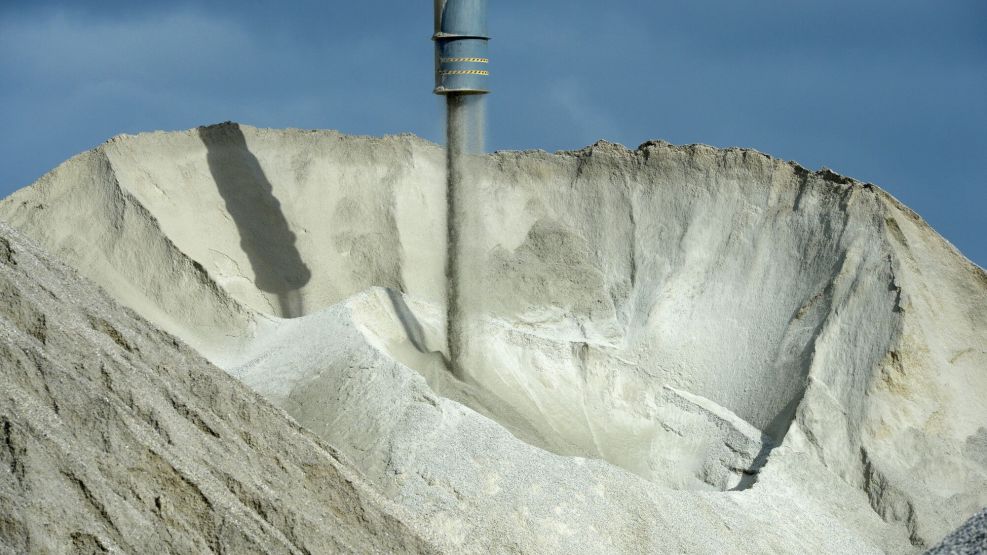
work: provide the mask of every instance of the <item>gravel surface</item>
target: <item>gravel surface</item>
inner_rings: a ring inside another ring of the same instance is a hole
[[[928,551],[926,555],[981,555],[987,552],[987,508],[985,510],[975,515],[958,529],[947,536],[940,544]]]

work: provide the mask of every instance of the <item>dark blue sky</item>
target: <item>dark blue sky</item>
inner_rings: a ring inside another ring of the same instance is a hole
[[[491,0],[492,69],[488,145],[493,149],[574,149],[604,138],[633,147],[648,139],[752,148],[814,168],[824,166],[883,187],[917,211],[976,263],[987,266],[987,0],[664,0],[610,2]],[[431,2],[221,1],[159,5],[129,1],[46,2],[0,0],[0,195],[28,184],[63,160],[122,132],[185,128],[227,120],[268,127],[330,128],[357,134],[415,133],[437,142],[441,137],[441,104],[432,95]]]

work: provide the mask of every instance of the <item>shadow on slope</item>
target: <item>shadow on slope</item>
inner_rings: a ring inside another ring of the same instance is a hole
[[[311,271],[303,261],[296,245],[296,236],[291,230],[278,200],[273,193],[273,188],[255,156],[248,149],[244,135],[238,124],[228,122],[198,128],[199,135],[206,147],[209,168],[228,212],[235,223],[241,240],[241,247],[247,256],[253,269],[255,285],[261,290],[276,295],[279,303],[279,317],[292,318],[303,315],[303,301],[300,290],[311,279]]]

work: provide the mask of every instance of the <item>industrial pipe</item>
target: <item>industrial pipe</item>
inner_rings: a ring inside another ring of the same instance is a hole
[[[487,0],[435,0],[435,31],[433,38],[435,45],[436,85],[434,91],[438,95],[459,94],[484,94],[489,92],[487,81],[489,74],[488,43],[486,13]]]

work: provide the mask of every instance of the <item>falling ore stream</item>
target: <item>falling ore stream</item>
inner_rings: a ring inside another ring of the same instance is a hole
[[[488,67],[487,0],[435,0],[434,5],[435,87],[433,93],[446,97],[447,201],[446,213],[447,239],[445,268],[447,313],[446,318],[446,338],[449,370],[458,378],[465,377],[460,365],[460,355],[463,345],[464,316],[462,298],[463,281],[461,229],[466,207],[462,201],[474,181],[471,168],[484,149],[485,124],[484,97],[489,91],[487,80],[489,73]]]
[[[447,179],[446,186],[447,210],[446,214],[447,232],[446,265],[445,271],[447,304],[446,329],[448,360],[451,372],[462,379],[463,374],[459,364],[459,355],[462,345],[462,324],[465,318],[462,312],[461,293],[463,277],[460,255],[462,246],[459,232],[464,211],[463,201],[465,190],[472,185],[473,168],[484,149],[485,125],[485,99],[482,95],[466,94],[448,94],[446,98],[446,109]]]

